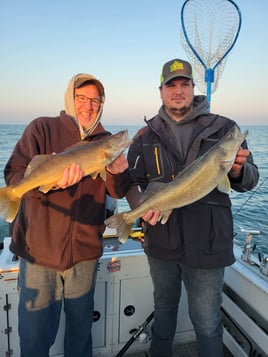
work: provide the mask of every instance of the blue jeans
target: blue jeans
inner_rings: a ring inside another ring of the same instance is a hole
[[[152,339],[149,352],[151,357],[170,357],[172,354],[172,345],[176,330],[178,309],[181,293],[181,285],[183,280],[188,295],[189,313],[196,335],[198,357],[223,357],[223,331],[220,308],[222,301],[222,292],[223,286],[224,268],[216,269],[195,269],[184,266],[175,262],[162,260],[149,256],[148,257],[149,266],[154,288],[154,301],[155,311],[154,320],[152,326]]]
[[[97,260],[81,262],[69,269],[62,272],[45,268],[35,264],[31,264],[24,259],[20,258],[19,281],[19,293],[20,293],[18,310],[19,318],[19,329],[21,357],[48,357],[50,348],[54,343],[58,330],[62,305],[62,301],[64,305],[65,317],[64,357],[92,357],[92,342],[91,331],[94,309],[94,292],[96,280]]]

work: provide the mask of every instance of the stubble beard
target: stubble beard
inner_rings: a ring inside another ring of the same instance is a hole
[[[184,106],[184,107],[177,109],[179,108],[172,107],[168,108],[167,112],[171,115],[170,116],[176,120],[181,120],[189,114],[192,110],[193,106],[193,102],[188,106]]]

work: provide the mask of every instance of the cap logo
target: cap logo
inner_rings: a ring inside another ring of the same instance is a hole
[[[170,67],[170,72],[173,72],[179,70],[183,70],[184,68],[184,67],[183,63],[176,61],[174,61],[172,65]]]

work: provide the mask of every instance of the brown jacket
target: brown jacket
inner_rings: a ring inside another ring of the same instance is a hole
[[[107,172],[107,179],[105,183],[99,176],[94,180],[89,176],[85,177],[77,184],[63,190],[52,190],[45,194],[35,189],[26,193],[21,203],[18,215],[14,223],[12,235],[12,242],[10,248],[13,253],[28,260],[28,261],[58,270],[66,270],[81,261],[99,258],[102,254],[102,235],[104,231],[105,207],[106,193],[115,198],[123,197],[129,186],[129,174],[126,170],[123,174],[112,175]],[[7,184],[17,183],[23,176],[26,168],[34,155],[43,154],[59,153],[80,140],[79,130],[72,118],[62,111],[59,117],[50,118],[44,117],[36,119],[29,124],[17,144],[5,168],[5,177]],[[87,140],[98,140],[110,134],[99,124]]]

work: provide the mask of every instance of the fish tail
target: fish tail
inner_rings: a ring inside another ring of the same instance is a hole
[[[118,238],[121,243],[125,243],[127,240],[130,234],[133,224],[134,223],[129,224],[125,223],[124,218],[124,214],[123,212],[114,215],[105,220],[105,222],[104,222],[107,226],[111,228],[115,228],[117,231]]]
[[[15,196],[11,188],[9,187],[3,187],[5,188],[0,188],[0,216],[4,218],[7,222],[11,223],[15,218],[17,214],[19,207],[21,199],[19,197]]]

